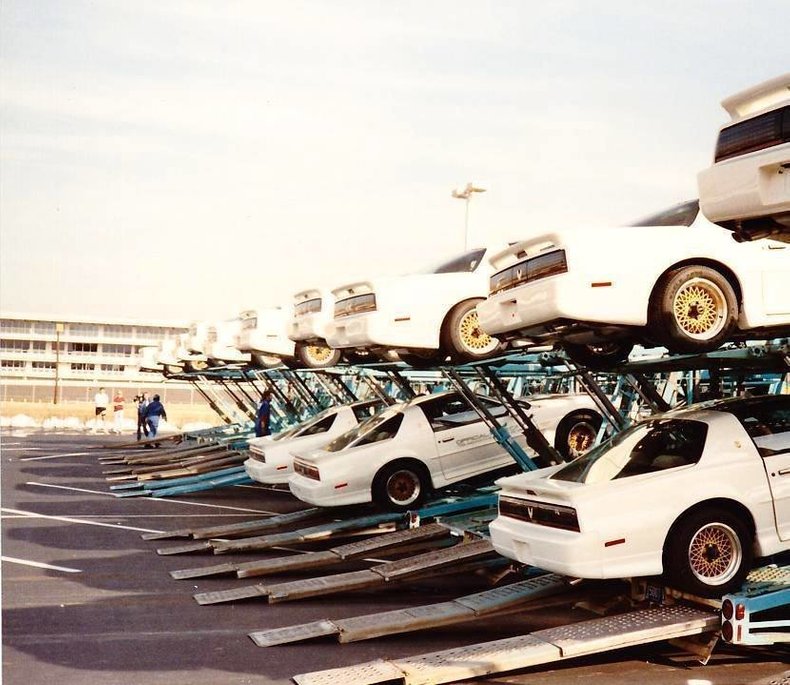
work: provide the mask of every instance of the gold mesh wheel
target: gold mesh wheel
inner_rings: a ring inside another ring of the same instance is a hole
[[[728,316],[728,306],[724,293],[716,284],[706,278],[693,278],[681,286],[674,297],[673,306],[673,314],[678,327],[690,338],[698,340],[709,340],[715,338],[724,327]]]
[[[741,544],[738,536],[732,528],[723,523],[710,523],[700,528],[693,536],[689,545],[688,554],[689,566],[693,575],[700,581],[710,585],[722,585],[729,581],[738,571],[741,564],[742,554]]]
[[[387,479],[386,486],[386,491],[387,495],[392,502],[399,506],[405,506],[413,503],[419,498],[421,491],[421,486],[419,478],[410,470],[405,469],[396,471]]]
[[[459,324],[459,336],[462,343],[467,350],[476,355],[486,354],[494,351],[498,345],[498,341],[486,333],[480,328],[478,316],[476,309],[472,309],[464,315]]]
[[[310,345],[305,348],[305,355],[315,364],[323,364],[327,363],[334,353],[333,349],[327,346]]]
[[[578,423],[571,427],[568,436],[568,443],[569,455],[573,458],[580,456],[587,452],[595,442],[597,435],[597,429],[590,423],[585,421]]]

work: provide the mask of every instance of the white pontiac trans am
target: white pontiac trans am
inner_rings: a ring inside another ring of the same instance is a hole
[[[208,328],[205,347],[206,356],[210,366],[217,366],[231,364],[245,364],[251,361],[250,353],[238,350],[237,343],[238,335],[241,329],[241,318],[235,318],[218,322]]]
[[[236,347],[244,353],[249,353],[256,364],[264,368],[274,368],[283,364],[292,365],[295,357],[295,344],[287,335],[289,326],[292,316],[291,307],[281,307],[277,306],[245,310],[240,315],[241,326],[237,336]]]
[[[383,509],[403,510],[417,508],[425,499],[431,490],[486,473],[515,465],[512,457],[495,441],[486,425],[457,392],[448,391],[419,397],[388,408],[373,418],[340,436],[321,449],[294,451],[294,474],[289,481],[291,492],[300,499],[316,506],[336,506],[373,502]],[[558,395],[529,399],[530,411],[539,430],[565,455],[585,449],[593,443],[602,420],[588,395]],[[525,438],[511,417],[501,419],[524,448]],[[501,416],[505,413],[500,404],[481,396],[493,414]]]
[[[727,231],[705,219],[694,199],[627,226],[548,232],[517,243],[490,258],[496,272],[490,278],[490,296],[476,307],[482,328],[501,339],[521,339],[533,344],[560,343],[572,359],[591,366],[605,366],[624,361],[635,343],[665,347],[674,353],[710,352],[732,339],[777,337],[790,331],[790,245],[767,239],[738,245]]]
[[[709,219],[734,232],[735,239],[742,242],[772,236],[790,243],[790,72],[776,78],[748,89],[724,100],[721,104],[731,117],[731,122],[722,127],[718,136],[713,165],[698,175],[701,209]]]
[[[455,361],[470,361],[487,357],[498,350],[500,343],[479,328],[475,306],[485,298],[491,270],[485,258],[486,248],[478,248],[456,256],[425,273],[379,278],[345,285],[333,290],[335,298],[334,317],[327,327],[326,340],[332,348],[371,351],[380,355],[394,349],[406,363],[420,365],[441,361],[449,357]]]
[[[250,458],[244,462],[246,472],[253,480],[266,484],[285,484],[293,473],[293,459],[292,450],[311,450],[320,447],[372,417],[383,408],[384,404],[379,400],[366,400],[345,405],[328,408],[307,421],[301,423],[284,432],[275,435],[251,439],[249,443]]]
[[[775,395],[741,399],[718,400],[672,411],[636,424],[571,463],[500,479],[499,515],[490,525],[491,541],[501,555],[550,571],[582,578],[624,578],[665,574],[673,586],[701,596],[720,596],[740,587],[755,558],[790,550],[790,396]]]
[[[302,365],[309,368],[324,368],[336,365],[341,360],[341,353],[328,345],[326,339],[327,327],[332,318],[332,306],[333,298],[330,291],[323,289],[308,289],[294,295],[293,316],[288,328],[288,336],[295,344],[295,356]]]

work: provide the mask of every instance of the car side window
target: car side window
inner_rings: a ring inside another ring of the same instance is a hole
[[[337,417],[337,414],[332,414],[313,424],[300,433],[300,437],[303,436],[314,435],[326,432],[330,429]]]
[[[391,439],[396,435],[402,423],[404,415],[400,413],[378,425],[352,446],[355,447]]]
[[[375,415],[380,410],[382,405],[378,403],[372,403],[364,405],[353,407],[354,414],[358,422],[361,422]]]
[[[419,405],[434,431],[440,431],[477,420],[478,416],[464,399],[457,395],[452,395]]]
[[[765,457],[777,454],[790,452],[790,406],[783,402],[780,406],[779,402],[752,408],[755,410],[738,417],[747,433],[753,441],[761,456]]]

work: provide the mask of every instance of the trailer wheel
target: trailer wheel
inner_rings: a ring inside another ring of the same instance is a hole
[[[703,266],[687,266],[670,271],[661,279],[651,299],[648,318],[651,335],[673,352],[686,353],[695,353],[711,351],[721,346],[735,327],[738,315],[737,299],[732,286],[724,276],[714,269]]]
[[[296,358],[304,367],[311,368],[325,368],[337,365],[341,356],[341,352],[326,345],[307,344],[303,343],[297,343],[295,349],[295,354]]]
[[[605,370],[626,361],[633,347],[633,343],[626,341],[618,341],[593,345],[587,345],[568,343],[561,343],[562,347],[570,359],[580,365],[598,370]]]
[[[579,410],[569,414],[560,421],[555,432],[555,447],[565,460],[571,460],[587,452],[594,444],[603,421],[602,415],[590,410]]]
[[[382,467],[374,478],[372,486],[372,495],[374,503],[380,508],[393,511],[404,511],[418,507],[425,501],[430,489],[430,477],[425,467],[419,462],[411,460],[393,462]]]
[[[676,584],[678,588],[703,597],[718,597],[740,589],[751,567],[753,559],[753,535],[740,517],[725,509],[718,507],[709,507],[692,512],[684,517],[671,529],[664,547],[664,570],[669,579]]]
[[[500,344],[499,340],[489,335],[481,329],[476,306],[483,298],[468,300],[455,305],[450,311],[444,321],[441,334],[442,346],[445,351],[456,362],[473,361],[489,357],[500,349]]]

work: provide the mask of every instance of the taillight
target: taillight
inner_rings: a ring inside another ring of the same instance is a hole
[[[733,617],[734,609],[732,601],[729,599],[725,599],[722,604],[722,614],[725,619],[729,621]]]
[[[790,142],[790,105],[727,127],[721,130],[717,143],[715,157],[715,162],[742,155],[751,152],[768,148],[785,143]]]
[[[722,632],[722,638],[727,642],[731,642],[733,637],[733,627],[730,621],[725,621],[722,625],[721,634]]]
[[[736,620],[743,620],[745,616],[745,605],[739,602],[735,607],[735,616]]]

